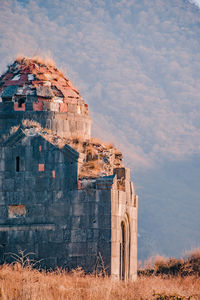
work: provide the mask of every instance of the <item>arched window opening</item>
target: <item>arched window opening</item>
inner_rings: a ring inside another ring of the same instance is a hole
[[[126,240],[125,229],[125,225],[123,221],[121,224],[121,235],[120,252],[120,277],[123,281],[125,278],[125,270],[126,266],[125,268],[126,262]]]
[[[18,101],[18,107],[22,107],[22,104],[25,103],[25,98],[20,98]]]
[[[16,172],[19,172],[20,170],[20,158],[18,155],[16,158]]]

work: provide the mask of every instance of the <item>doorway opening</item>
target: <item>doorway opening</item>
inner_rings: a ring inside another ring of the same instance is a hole
[[[121,230],[120,249],[120,279],[125,280],[126,280],[129,278],[130,268],[130,239],[129,224],[127,216],[124,221],[121,222]]]
[[[126,242],[125,239],[125,225],[123,221],[121,224],[121,235],[120,252],[120,276],[123,281],[125,278],[125,259],[126,261],[125,256],[126,256],[125,253]]]

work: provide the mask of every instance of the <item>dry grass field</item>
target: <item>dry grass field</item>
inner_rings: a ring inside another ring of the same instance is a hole
[[[90,275],[85,275],[79,270],[75,271],[71,274],[60,271],[46,273],[31,269],[27,267],[23,269],[18,263],[14,266],[4,265],[0,271],[0,299],[3,300],[9,299],[15,300],[20,299],[49,300],[53,299],[57,300],[72,299],[84,299],[82,300],[91,299],[99,300],[97,299],[121,299],[128,300],[132,299],[136,300],[143,299],[156,299],[165,300],[172,299],[176,300],[187,299],[193,299],[200,300],[200,278],[195,276],[187,276],[183,277],[179,276],[173,277],[154,276],[140,276],[136,282],[121,282],[112,280],[108,277],[98,277]]]
[[[69,299],[78,300],[100,299],[113,300],[117,299],[130,300],[147,300],[151,299],[158,300],[200,300],[200,249],[192,252],[183,259],[170,259],[158,257],[151,261],[151,265],[148,263],[145,268],[139,271],[138,279],[134,282],[126,282],[113,280],[107,276],[85,275],[81,269],[74,270],[70,274],[63,270],[59,270],[48,272],[43,271],[32,268],[29,263],[26,267],[27,260],[21,259],[16,259],[19,261],[12,265],[4,265],[0,267],[0,300],[15,300],[19,299],[28,300],[65,300]]]

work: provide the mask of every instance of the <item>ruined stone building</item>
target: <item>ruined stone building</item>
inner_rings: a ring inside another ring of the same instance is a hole
[[[0,263],[12,261],[10,253],[18,253],[19,249],[35,253],[34,259],[40,261],[39,266],[46,268],[54,268],[58,266],[70,270],[79,266],[87,272],[92,272],[102,267],[115,278],[130,279],[136,279],[137,263],[137,197],[135,193],[133,184],[130,180],[130,170],[124,167],[121,153],[111,145],[100,141],[91,137],[91,119],[88,112],[88,106],[71,82],[52,64],[46,64],[38,59],[19,58],[9,66],[7,71],[0,77]]]

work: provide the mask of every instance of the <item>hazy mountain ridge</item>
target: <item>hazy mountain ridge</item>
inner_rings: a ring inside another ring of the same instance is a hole
[[[200,243],[198,234],[199,224],[196,213],[200,208],[198,183],[194,183],[199,174],[197,163],[200,147],[199,115],[200,57],[200,42],[199,38],[200,14],[198,7],[186,0],[162,1],[135,0],[115,1],[59,1],[8,1],[3,0],[0,23],[2,30],[0,53],[1,62],[1,70],[4,70],[8,61],[19,52],[29,56],[39,53],[52,53],[58,64],[67,70],[67,74],[78,87],[89,106],[94,122],[94,135],[99,134],[100,138],[112,140],[119,146],[132,170],[132,177],[139,187],[135,189],[139,195],[139,229],[143,240],[140,244],[139,255],[145,257],[156,250],[169,255],[176,255],[196,243]],[[174,174],[177,168],[182,170],[186,177]]]
[[[138,174],[139,183],[143,181],[144,186],[140,190],[139,228],[139,236],[138,240],[139,248],[139,258],[143,259],[149,256],[159,253],[162,255],[179,257],[185,251],[189,248],[196,248],[199,244],[199,230],[200,226],[199,211],[199,195],[198,190],[200,174],[200,157],[196,156],[189,160],[163,164],[163,166],[153,171],[152,170],[142,174]]]

